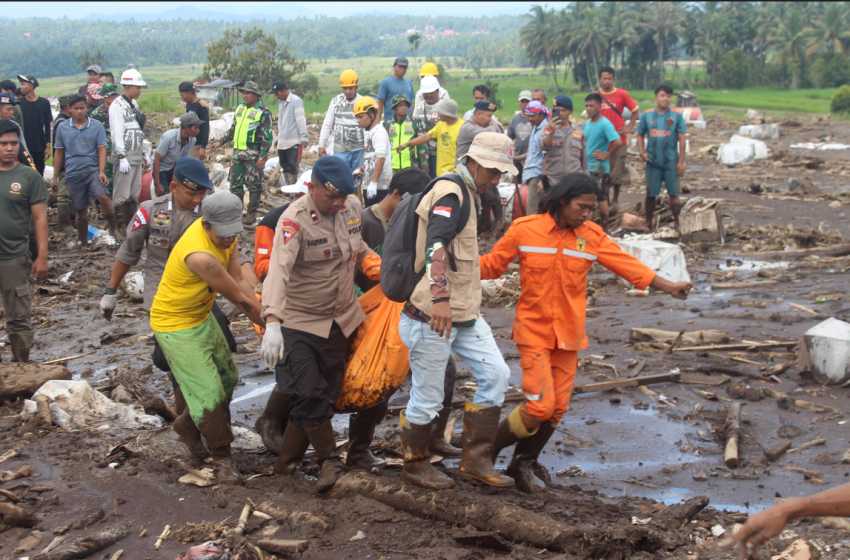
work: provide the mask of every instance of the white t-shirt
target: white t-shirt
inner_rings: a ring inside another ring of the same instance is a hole
[[[379,124],[365,133],[364,175],[363,178],[363,183],[367,185],[372,182],[377,159],[385,157],[383,169],[377,183],[379,189],[387,189],[392,177],[392,163],[391,144],[387,133],[383,126]]]

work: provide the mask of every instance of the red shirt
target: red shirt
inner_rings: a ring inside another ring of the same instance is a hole
[[[594,93],[600,93],[603,97],[601,109],[601,115],[606,118],[613,124],[615,129],[618,131],[625,126],[625,122],[621,115],[624,108],[627,108],[633,112],[638,108],[638,104],[633,100],[627,91],[615,88],[613,92],[609,93],[603,93],[598,90]],[[619,109],[620,113],[609,105],[606,99],[615,105]],[[626,135],[621,135],[621,140],[625,146],[627,142]]]

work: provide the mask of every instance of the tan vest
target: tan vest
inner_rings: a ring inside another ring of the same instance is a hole
[[[446,269],[446,276],[453,322],[463,322],[479,318],[481,292],[479,258],[477,235],[477,218],[474,202],[474,193],[470,192],[470,215],[465,227],[451,242],[448,249],[454,256],[457,272],[452,272],[450,264],[451,260],[447,256]],[[417,239],[415,269],[420,271],[425,265],[425,246],[430,212],[438,200],[450,194],[455,194],[463,204],[463,194],[457,184],[448,179],[435,184],[432,190],[423,197],[416,211],[419,216]],[[426,274],[416,286],[410,300],[418,309],[430,316],[433,308],[429,280]]]

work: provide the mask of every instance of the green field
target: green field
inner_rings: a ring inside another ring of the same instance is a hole
[[[700,106],[707,115],[720,114],[732,119],[744,119],[746,110],[750,108],[769,112],[776,116],[789,116],[795,114],[828,114],[833,89],[803,89],[793,90],[763,87],[740,90],[724,90],[696,89]],[[339,92],[338,75],[349,67],[358,71],[361,93],[376,93],[381,79],[390,74],[393,58],[364,57],[360,59],[343,59],[309,62],[308,71],[318,77],[321,90],[318,102],[304,101],[308,113],[324,113],[332,97]],[[202,71],[202,65],[185,64],[177,66],[155,66],[138,68],[150,86],[141,96],[142,109],[151,112],[182,112],[178,107],[180,100],[176,87],[180,82],[198,77]],[[546,78],[537,70],[526,68],[507,69],[482,69],[481,74],[499,82],[498,98],[502,101],[503,108],[495,114],[502,122],[509,122],[517,109],[517,98],[520,91],[546,85]],[[472,90],[475,84],[485,82],[484,78],[462,79],[473,74],[471,69],[449,69],[445,87],[459,105],[461,114],[472,107]],[[74,76],[43,79],[39,91],[40,95],[51,96],[71,92],[86,81],[82,72]],[[653,91],[632,90],[631,94],[644,109],[654,106]],[[570,80],[565,87],[573,99],[578,113],[583,103],[583,92],[578,92]],[[409,57],[411,65],[408,77],[416,78],[424,57]],[[277,103],[269,96],[267,103],[274,113],[277,109]],[[563,66],[560,70],[559,82],[563,81]],[[113,69],[117,79],[120,75],[120,69]],[[555,96],[550,92],[550,100]]]

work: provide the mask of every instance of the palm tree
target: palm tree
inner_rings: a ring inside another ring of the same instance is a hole
[[[415,57],[417,49],[418,51],[422,39],[422,35],[418,33],[413,34],[408,36],[407,40],[410,45]]]
[[[808,43],[809,48],[807,54],[811,55],[826,47],[836,53],[844,53],[844,44],[850,37],[850,32],[847,28],[847,12],[845,6],[837,3],[826,3],[822,14],[815,20],[813,25],[807,28],[807,33],[811,38]]]
[[[626,51],[636,43],[638,39],[638,35],[635,28],[633,14],[628,12],[623,12],[615,15],[610,24],[610,30],[612,63],[616,64],[616,57],[612,55],[619,54],[619,66],[623,66],[623,61]],[[619,5],[616,2],[611,4]]]
[[[99,48],[92,54],[92,64],[96,64],[100,66],[104,69],[106,69],[109,63],[109,60],[106,54]]]
[[[76,59],[77,67],[85,70],[88,66],[92,64],[93,56],[94,56],[87,48],[78,55]]]
[[[680,3],[676,2],[653,2],[650,6],[648,21],[649,27],[654,30],[653,37],[657,45],[658,51],[659,77],[661,83],[665,82],[664,65],[664,60],[665,48],[670,37],[679,33],[684,19],[682,12]]]
[[[574,48],[592,62],[594,72],[594,76],[598,76],[598,57],[606,55],[608,47],[611,43],[611,32],[609,27],[603,24],[601,11],[597,9],[593,3],[585,3],[587,4],[581,11],[581,19],[575,21],[571,30],[570,46]],[[590,87],[595,88],[596,81],[590,75],[590,66],[586,65]]]
[[[522,16],[529,22],[520,29],[520,42],[524,45],[525,49],[526,57],[535,69],[542,63],[547,71],[546,73],[548,86],[549,77],[548,66],[547,36],[549,28],[549,19],[552,13],[551,11],[547,14],[542,7],[538,5],[534,5],[528,10],[532,13]]]
[[[805,68],[807,61],[807,56],[805,46],[806,32],[804,16],[800,10],[796,8],[790,11],[786,19],[780,23],[774,31],[768,35],[768,42],[775,50],[775,54],[770,58],[778,60],[783,65],[788,68],[791,74],[791,89],[796,89],[798,85],[798,77],[805,75]]]

